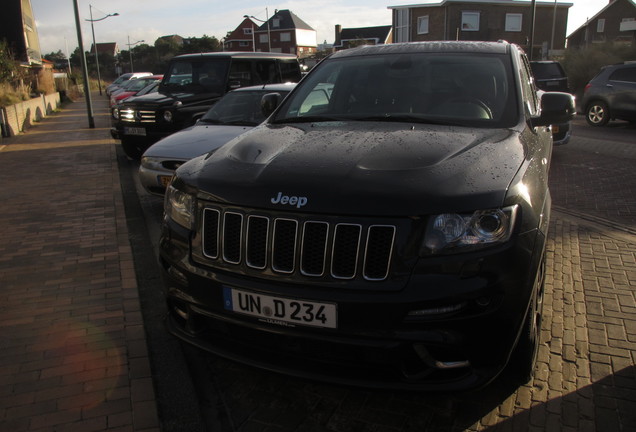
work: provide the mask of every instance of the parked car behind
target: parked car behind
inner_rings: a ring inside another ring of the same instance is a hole
[[[172,59],[156,94],[136,98],[134,102],[126,102],[121,106],[119,120],[114,136],[121,140],[122,148],[131,159],[139,159],[142,154],[150,145],[171,134],[192,125],[227,92],[240,87],[273,83],[298,82],[301,77],[300,67],[297,57],[291,54],[255,52],[215,52],[207,53],[179,55]]]
[[[110,108],[113,108],[117,104],[129,97],[135,95],[142,90],[151,83],[160,81],[164,75],[148,75],[150,76],[141,77],[134,80],[127,81],[131,83],[125,87],[111,93],[110,98]]]
[[[333,53],[311,70],[266,121],[207,155],[194,158],[177,169],[167,189],[159,250],[167,303],[169,331],[186,342],[228,358],[273,371],[346,384],[414,390],[449,391],[483,386],[498,376],[508,363],[520,383],[531,379],[540,342],[547,241],[551,204],[548,177],[552,152],[550,125],[568,121],[575,113],[573,96],[558,92],[537,93],[525,53],[518,46],[503,42],[420,42],[359,47]],[[262,104],[275,107],[274,96],[264,95]]]
[[[272,84],[250,87],[243,87],[228,93],[217,102],[195,125],[175,133],[161,140],[149,147],[142,156],[139,171],[140,182],[148,192],[163,195],[166,187],[170,181],[175,170],[185,162],[199,155],[213,151],[232,139],[256,126],[266,119],[261,108],[261,100],[264,95],[274,93],[278,94],[283,98],[294,88],[295,84]]]
[[[138,72],[136,73],[126,73],[121,75],[112,83],[106,87],[105,91],[108,96],[119,88],[121,84],[132,79],[136,79],[140,77],[148,76],[153,74],[149,72]]]
[[[636,121],[636,62],[625,62],[627,63],[606,66],[586,85],[582,101],[579,107],[580,111],[585,115],[587,123],[592,126],[604,126],[611,120],[626,120],[632,122]]]
[[[532,61],[530,64],[537,87],[543,91],[550,92],[563,92],[570,93],[567,75],[559,62],[555,61]],[[552,125],[552,132],[554,144],[556,146],[567,144],[571,137],[571,126],[570,122]]]

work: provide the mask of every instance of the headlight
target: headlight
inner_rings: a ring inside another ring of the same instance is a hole
[[[425,235],[423,254],[433,254],[461,252],[503,243],[509,240],[513,229],[517,210],[517,206],[504,209],[480,210],[470,214],[445,214],[435,215],[430,218]]]
[[[164,159],[150,157],[146,156],[142,156],[141,161],[141,166],[142,166],[147,169],[167,171],[162,165],[162,160]]]
[[[195,201],[193,196],[177,189],[171,185],[166,189],[164,204],[164,211],[167,216],[180,225],[188,229],[192,228],[194,217],[194,203]]]
[[[173,118],[173,114],[171,111],[167,110],[163,112],[163,117],[166,122],[172,122]]]
[[[119,117],[119,109],[117,108],[113,108],[112,113],[112,115],[114,119],[118,119]]]

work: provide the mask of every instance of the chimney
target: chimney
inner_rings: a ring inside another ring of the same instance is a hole
[[[342,27],[340,24],[336,24],[335,27],[335,39],[334,46],[340,46],[341,44],[341,37]]]

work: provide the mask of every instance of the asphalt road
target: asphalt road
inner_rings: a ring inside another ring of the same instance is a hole
[[[144,218],[136,222],[138,238],[133,240],[133,250],[142,268],[140,286],[142,302],[150,320],[149,338],[156,376],[160,410],[165,431],[197,430],[224,431],[389,431],[514,430],[532,429],[543,430],[550,424],[550,407],[554,400],[540,382],[519,389],[511,388],[505,375],[481,392],[458,395],[430,395],[372,391],[322,384],[283,376],[230,362],[182,345],[166,337],[159,322],[164,313],[155,258],[162,210],[162,199],[148,194],[137,183],[135,165],[122,156],[119,161],[124,173],[136,186],[128,198],[127,208],[136,197]],[[591,128],[579,117],[573,123],[573,136],[569,144],[554,149],[551,172],[551,186],[555,208],[567,216],[616,229],[629,236],[636,233],[636,205],[633,201],[632,185],[620,178],[636,165],[636,125],[617,121],[604,128]],[[606,428],[591,414],[585,414],[585,405],[579,402],[578,420],[572,420],[576,425],[595,424],[597,430],[611,430],[611,424]],[[546,406],[546,417],[541,419],[532,418],[540,412],[529,408],[541,403]],[[567,405],[568,397],[558,398],[559,404]],[[511,415],[523,410],[527,415]],[[569,430],[560,423],[559,430]],[[198,404],[198,412],[191,404]],[[625,210],[616,209],[624,204]]]

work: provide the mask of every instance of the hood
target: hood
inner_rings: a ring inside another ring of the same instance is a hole
[[[217,125],[208,125],[201,123],[192,126],[170,135],[157,142],[147,149],[143,156],[184,160],[188,160],[217,149],[229,141],[252,128],[247,126]]]
[[[485,129],[400,123],[342,122],[286,125],[262,125],[234,140],[214,153],[183,165],[177,172],[181,179],[221,202],[256,208],[269,208],[317,213],[405,216],[444,212],[458,212],[502,206],[509,185],[523,162],[526,151],[521,143],[518,132],[506,129]]]

